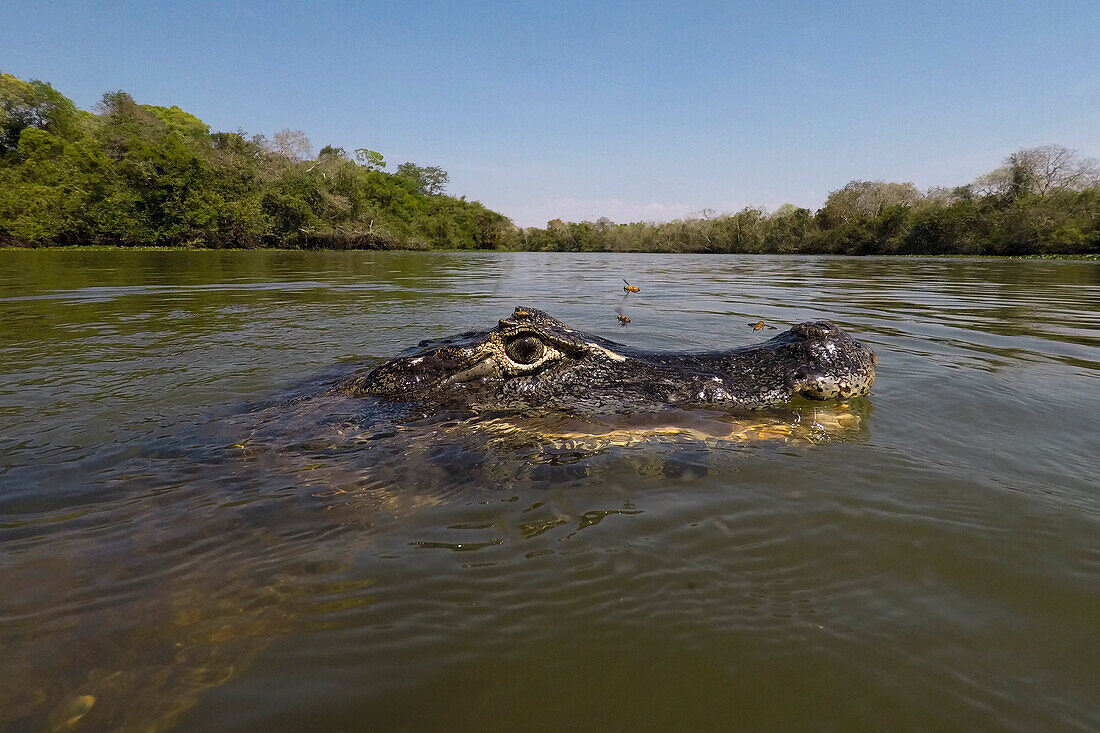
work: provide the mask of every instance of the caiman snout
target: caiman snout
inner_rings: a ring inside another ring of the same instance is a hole
[[[867,394],[874,382],[877,357],[869,347],[857,341],[835,324],[827,321],[815,321],[799,324],[791,328],[790,334],[803,340],[799,345],[805,352],[802,363],[788,374],[787,383],[792,392],[811,399],[821,400],[837,398],[843,399]]]
[[[836,338],[847,334],[838,326],[828,321],[810,321],[801,323],[791,327],[790,332],[795,335],[808,340],[825,340],[831,338]]]

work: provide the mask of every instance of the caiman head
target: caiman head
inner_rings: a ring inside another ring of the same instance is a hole
[[[343,381],[334,392],[432,406],[511,411],[544,408],[573,412],[617,412],[627,410],[650,410],[663,406],[690,408],[759,408],[786,402],[798,395],[817,400],[866,395],[874,381],[877,359],[870,349],[827,320],[803,323],[761,344],[727,350],[686,353],[646,352],[574,330],[538,309],[520,307],[490,331],[470,332],[440,340],[422,342],[415,352],[389,360],[366,373]]]

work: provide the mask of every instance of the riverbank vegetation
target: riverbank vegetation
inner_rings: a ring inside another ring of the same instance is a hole
[[[103,246],[462,249],[569,251],[743,253],[1049,255],[1100,253],[1100,164],[1057,144],[1018,150],[991,172],[964,186],[919,191],[912,183],[853,181],[833,192],[817,211],[786,204],[771,212],[752,206],[727,215],[708,211],[668,223],[551,222],[544,228],[516,228],[508,218],[475,202],[445,194],[449,176],[442,168],[405,162],[390,173],[383,155],[365,147],[350,151],[329,145],[316,152],[303,132],[286,130],[269,137],[242,132],[212,132],[204,122],[179,108],[139,104],[124,91],[106,93],[94,112],[84,111],[47,83],[0,74],[0,246],[98,245]]]
[[[1,74],[0,79],[0,244],[32,246],[84,244],[121,246],[401,248],[410,249],[448,248],[503,249],[515,234],[509,219],[479,204],[443,194],[449,176],[438,167],[404,163],[393,173],[384,172],[385,162],[380,153],[364,148],[350,152],[328,145],[313,156],[310,142],[302,132],[285,130],[269,138],[240,132],[211,132],[204,122],[179,108],[139,104],[123,91],[105,94],[95,113],[82,111],[48,84]]]
[[[1018,151],[1007,158],[1002,166],[967,185],[921,192],[913,184],[854,180],[832,194],[817,212],[787,204],[770,213],[760,207],[747,207],[734,214],[716,215],[706,211],[695,217],[658,224],[615,224],[603,218],[595,222],[567,223],[552,220],[545,229],[531,228],[521,231],[521,249],[580,251],[634,251],[743,253],[985,255],[1059,255],[1100,253],[1100,164],[1062,146],[1051,145]]]

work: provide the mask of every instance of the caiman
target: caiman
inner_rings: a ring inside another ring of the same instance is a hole
[[[463,408],[478,411],[511,411],[551,410],[569,414],[603,414],[650,410],[664,406],[685,409],[757,409],[789,402],[798,395],[813,400],[845,399],[867,394],[874,381],[877,358],[872,350],[829,321],[806,321],[760,344],[722,350],[679,353],[648,352],[578,331],[536,308],[520,307],[490,330],[468,332],[442,339],[422,341],[416,349],[342,381],[332,392],[353,396],[371,396],[385,401],[411,403],[427,409]]]
[[[240,455],[294,474],[293,484],[336,506],[368,504],[397,514],[442,501],[465,487],[550,486],[592,475],[621,476],[628,466],[642,476],[687,477],[723,471],[759,447],[860,441],[868,432],[872,404],[862,398],[874,384],[877,359],[872,350],[829,321],[804,322],[755,345],[708,351],[650,352],[579,331],[535,308],[520,307],[493,328],[429,340],[371,368],[334,375],[321,392],[305,391],[289,401],[280,399],[240,417],[245,436],[231,445]]]

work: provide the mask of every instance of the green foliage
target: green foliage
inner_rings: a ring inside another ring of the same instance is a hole
[[[912,184],[854,180],[831,194],[818,212],[785,204],[771,214],[754,206],[723,216],[704,215],[665,223],[549,222],[545,228],[516,229],[506,217],[475,202],[444,195],[449,175],[439,167],[402,163],[395,174],[387,174],[381,153],[357,147],[352,157],[342,148],[325,145],[315,159],[308,159],[311,143],[301,130],[282,130],[269,139],[240,131],[211,133],[204,122],[179,108],[138,104],[122,90],[105,94],[95,114],[82,111],[48,84],[0,73],[0,244],[243,247],[437,248],[631,252],[1052,255],[1100,253],[1100,163],[1057,144],[1019,150],[1006,158],[1001,166],[968,185],[921,194]]]
[[[413,182],[419,192],[425,195],[435,196],[443,193],[449,180],[449,173],[438,167],[422,167],[409,162],[398,165],[397,174]]]
[[[209,126],[193,115],[184,111],[177,106],[166,107],[147,105],[141,105],[143,109],[156,115],[167,127],[171,131],[176,132],[187,138],[195,140],[202,140],[209,135]]]
[[[47,131],[63,138],[73,135],[78,123],[78,114],[74,104],[46,83],[37,80],[25,82],[10,74],[0,73],[0,156],[10,152],[17,148],[23,130],[30,128]]]
[[[1044,146],[1010,156],[1006,166],[978,179],[972,185],[920,193],[912,184],[854,180],[831,194],[817,213],[786,203],[771,214],[750,206],[734,214],[655,223],[615,224],[605,219],[593,224],[572,224],[553,219],[545,229],[527,228],[517,233],[515,246],[521,249],[549,251],[624,251],[734,253],[1011,255],[1100,253],[1100,185],[1096,182],[1095,162],[1058,146]],[[1016,159],[1028,161],[1029,173],[1011,166]]]
[[[0,244],[34,245],[81,244],[128,246],[446,248],[497,249],[511,245],[515,229],[507,218],[476,203],[442,195],[448,174],[440,168],[405,164],[397,176],[380,171],[386,164],[380,153],[359,147],[353,162],[342,148],[325,146],[314,160],[306,159],[311,143],[299,130],[282,130],[269,141],[261,136],[246,137],[242,131],[212,133],[204,122],[179,108],[137,104],[125,91],[107,92],[93,114],[78,111],[72,102],[41,81],[25,82],[7,74],[0,75]]]
[[[552,220],[545,229],[529,228],[517,232],[516,246],[521,249],[545,251],[627,251],[712,253],[893,254],[982,255],[1083,254],[1100,252],[1100,185],[1079,191],[1061,190],[1042,196],[1033,193],[1013,200],[999,194],[963,197],[953,192],[945,198],[929,196],[916,199],[908,192],[901,201],[880,202],[877,209],[840,208],[835,197],[816,213],[786,204],[770,215],[752,206],[734,214],[657,223],[616,224],[606,221],[578,224]],[[852,182],[845,193],[867,192],[866,182]],[[852,199],[838,198],[841,203],[852,204]]]
[[[369,170],[380,170],[387,165],[381,153],[365,148],[356,148],[355,153],[356,161],[363,167]]]

